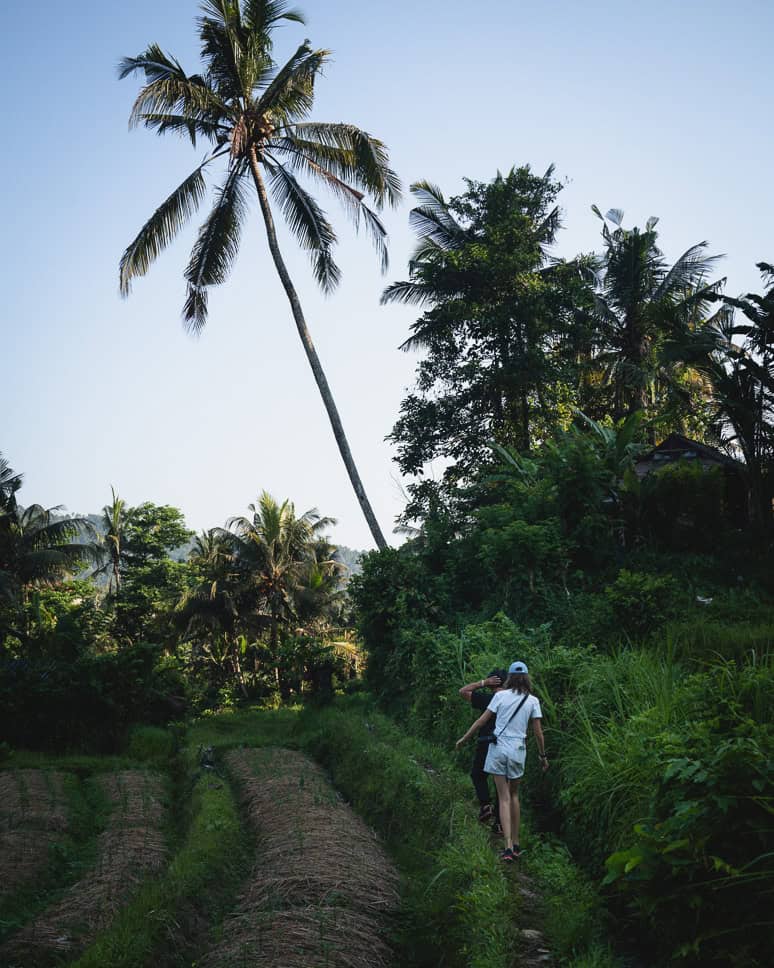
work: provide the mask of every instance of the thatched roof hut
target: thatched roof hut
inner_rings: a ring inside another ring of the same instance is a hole
[[[702,466],[706,470],[720,467],[725,483],[722,514],[729,522],[738,527],[744,526],[748,518],[748,488],[744,463],[711,446],[690,439],[678,433],[672,433],[650,451],[639,458],[635,464],[635,471],[639,479],[643,479],[652,473],[677,462],[684,462]]]
[[[679,460],[694,461],[699,463],[706,469],[718,466],[737,475],[744,470],[744,464],[719,450],[676,433],[672,433],[649,452],[640,457],[635,464],[635,470],[638,477],[642,478],[653,471]]]

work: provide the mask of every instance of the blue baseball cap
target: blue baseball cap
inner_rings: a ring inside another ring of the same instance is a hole
[[[528,674],[528,668],[525,663],[520,661],[516,661],[511,664],[508,670],[509,674]]]

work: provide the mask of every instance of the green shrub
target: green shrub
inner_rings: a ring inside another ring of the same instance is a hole
[[[698,462],[679,461],[668,465],[645,477],[641,484],[640,524],[643,531],[657,547],[683,551],[703,551],[716,549],[718,539],[724,528],[723,508],[725,488],[723,472],[719,467],[705,468]]]
[[[103,654],[80,653],[75,659],[15,660],[0,659],[0,735],[17,747],[51,750],[81,749],[96,752],[113,752],[125,739],[127,729],[134,723],[164,723],[170,716],[167,674],[159,668],[160,648],[154,644],[141,643]]]
[[[660,628],[665,622],[676,614],[684,597],[676,581],[670,577],[661,577],[621,569],[615,581],[603,590],[610,609],[611,628],[621,631],[634,638],[644,638]]]
[[[764,920],[768,894],[774,891],[774,865],[764,846],[769,836],[774,770],[774,672],[769,661],[739,665],[729,660],[691,675],[672,657],[629,648],[615,656],[600,656],[577,669],[574,694],[570,688],[560,703],[560,726],[548,742],[559,747],[555,788],[563,807],[563,834],[576,854],[596,872],[608,855],[608,883],[616,883],[629,908],[628,936],[636,935],[655,963],[678,956],[695,965],[709,963],[762,965],[763,935],[753,927]],[[744,925],[749,929],[742,940],[729,926]]]
[[[560,842],[545,840],[534,843],[525,856],[526,870],[533,882],[539,885],[541,893],[540,902],[544,923],[554,951],[560,958],[569,960],[576,953],[593,951],[603,933],[604,915],[600,897],[591,881],[573,862],[566,847]],[[600,963],[606,965],[611,963],[609,959]]]
[[[134,760],[161,764],[169,760],[175,752],[176,740],[175,735],[170,731],[159,727],[149,726],[134,726],[130,731],[126,751],[126,755]]]
[[[771,902],[774,895],[774,857],[771,852],[770,828],[774,788],[774,730],[742,717],[730,730],[721,732],[711,720],[695,723],[688,734],[662,738],[661,768],[644,821],[635,824],[629,845],[608,857],[606,882],[618,885],[634,917],[646,925],[657,956],[696,965],[763,966],[770,964]],[[738,706],[731,713],[739,716]]]

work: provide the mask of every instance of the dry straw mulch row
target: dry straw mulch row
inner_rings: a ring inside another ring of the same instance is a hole
[[[65,831],[68,827],[67,801],[64,785],[65,773],[35,769],[0,772],[0,831],[20,828],[55,831]]]
[[[338,907],[309,906],[290,910],[271,912],[248,912],[228,922],[225,929],[225,938],[202,964],[208,968],[320,968],[378,968],[392,964],[392,953],[382,937],[383,927],[375,917]]]
[[[230,752],[227,757],[228,770],[237,779],[248,818],[258,838],[259,859],[236,912],[223,926],[223,939],[201,963],[209,968],[267,968],[272,965],[284,968],[380,968],[391,963],[391,952],[384,940],[386,924],[399,903],[398,876],[375,834],[357,817],[330,785],[321,769],[306,757],[293,751],[272,749]]]
[[[120,908],[125,904],[140,882],[163,868],[167,859],[167,850],[162,829],[166,809],[164,783],[160,776],[139,771],[125,771],[98,778],[98,784],[113,807],[107,826],[97,841],[97,861],[84,877],[72,886],[59,901],[50,907],[0,949],[0,963],[3,955],[10,956],[18,966],[39,964],[48,955],[73,953],[91,941],[98,932],[106,928]]]
[[[64,782],[65,774],[60,772],[28,769],[0,773],[0,900],[33,883],[48,866],[53,844],[70,828]]]
[[[34,883],[35,879],[48,867],[51,849],[58,836],[50,831],[19,829],[0,832],[0,900],[12,895],[18,890]]]

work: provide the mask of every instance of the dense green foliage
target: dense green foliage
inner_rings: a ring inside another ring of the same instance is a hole
[[[109,753],[123,744],[133,723],[162,724],[196,710],[259,696],[271,702],[304,692],[330,698],[335,677],[347,678],[357,660],[357,651],[340,627],[348,622],[344,598],[344,568],[323,531],[334,522],[311,511],[297,518],[292,504],[262,495],[249,518],[233,518],[228,527],[213,529],[194,541],[187,561],[176,560],[191,536],[179,509],[149,503],[129,508],[115,495],[95,527],[87,520],[22,509],[15,500],[23,479],[3,463],[0,540],[0,736],[13,746],[42,749],[82,749]]]
[[[538,388],[527,391],[535,428],[527,435],[522,410],[494,419],[502,362],[462,365],[493,346],[468,298],[478,276],[464,272],[481,256],[488,273],[499,260],[506,279],[514,241],[501,253],[486,242],[511,206],[511,228],[526,246],[535,233],[528,205],[517,189],[523,170],[446,203],[438,190],[418,185],[421,204],[413,216],[421,238],[408,283],[394,284],[387,296],[431,305],[413,327],[426,356],[418,365],[416,392],[408,396],[394,435],[403,469],[414,476],[404,520],[410,539],[401,549],[367,555],[352,588],[359,625],[368,654],[367,681],[382,703],[417,735],[448,747],[471,721],[457,687],[517,658],[528,661],[542,701],[552,769],[544,780],[528,775],[524,790],[536,825],[564,846],[604,893],[617,943],[625,954],[653,963],[767,965],[774,880],[770,843],[773,785],[774,591],[770,577],[774,373],[769,352],[772,291],[735,300],[723,297],[702,243],[669,267],[657,247],[654,219],[643,230],[623,230],[619,211],[605,216],[603,255],[574,262],[580,280],[589,279],[589,303],[575,293],[562,337],[588,341],[567,359],[561,337],[542,344],[563,386],[541,426]],[[509,319],[510,365],[534,365],[550,388],[546,371],[518,338],[518,295],[489,286],[496,308],[482,310],[483,320]],[[724,441],[746,458],[742,464],[705,445]],[[435,456],[446,460],[442,479],[427,473]],[[669,437],[664,450],[652,448],[660,438],[688,431],[700,438]],[[476,437],[461,448],[456,420]],[[550,276],[537,261],[531,270],[545,280]]]

